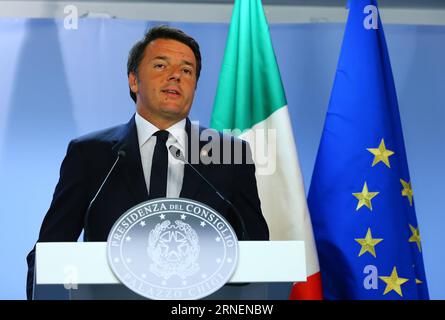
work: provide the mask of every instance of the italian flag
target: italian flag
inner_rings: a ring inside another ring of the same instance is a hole
[[[321,279],[319,265],[298,157],[291,126],[285,94],[270,37],[266,18],[260,0],[239,0],[235,2],[211,121],[211,127],[220,130],[241,130],[239,137],[249,142],[256,166],[256,175],[262,210],[269,227],[271,240],[305,240],[308,280],[304,283],[295,283],[290,294],[290,299],[322,299]]]

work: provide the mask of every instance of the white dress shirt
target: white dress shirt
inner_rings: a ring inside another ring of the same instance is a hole
[[[143,170],[146,184],[148,192],[150,193],[150,181],[153,153],[157,137],[152,135],[160,130],[136,112],[135,119]],[[166,196],[170,198],[179,197],[182,187],[184,172],[184,164],[180,161],[176,159],[168,151],[168,163],[167,186]],[[169,132],[169,136],[166,144],[168,149],[172,145],[180,149],[183,155],[187,155],[185,149],[187,136],[185,130],[186,119],[184,119],[165,130]]]

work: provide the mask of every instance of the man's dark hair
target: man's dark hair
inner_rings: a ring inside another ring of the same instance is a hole
[[[188,46],[194,53],[196,61],[196,82],[199,78],[201,69],[201,56],[199,46],[195,39],[178,29],[163,25],[151,28],[145,35],[143,39],[137,42],[130,51],[127,64],[127,77],[132,71],[138,78],[138,68],[144,54],[145,49],[149,43],[157,39],[170,39],[178,41]],[[130,95],[136,104],[136,95],[130,90]]]

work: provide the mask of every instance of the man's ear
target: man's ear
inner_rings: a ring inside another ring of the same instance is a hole
[[[137,77],[134,72],[130,72],[128,78],[128,83],[131,91],[136,94],[138,93],[138,82]]]

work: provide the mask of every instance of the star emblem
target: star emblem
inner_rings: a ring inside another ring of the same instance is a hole
[[[383,239],[377,238],[372,238],[371,228],[368,228],[365,238],[356,238],[355,241],[357,242],[361,245],[361,249],[359,255],[358,254],[359,257],[365,253],[368,252],[375,257],[376,257],[375,246],[382,241],[383,241]]]
[[[410,224],[409,225],[410,229],[412,233],[411,237],[409,238],[409,242],[416,242],[419,252],[421,252],[421,242],[419,229],[414,227]]]
[[[133,239],[129,236],[128,236],[125,238],[127,242],[129,242]]]
[[[160,216],[159,216],[161,220],[164,220],[165,219],[165,215],[164,214],[160,214]]]
[[[186,215],[184,214],[183,214],[180,216],[182,220],[185,220],[186,219]]]
[[[390,276],[380,276],[379,278],[386,283],[386,287],[383,294],[384,295],[393,290],[398,294],[403,297],[402,293],[401,286],[402,285],[408,281],[408,279],[406,278],[399,278],[397,272],[396,267],[394,267]]]
[[[402,196],[406,196],[409,200],[410,204],[411,207],[412,205],[413,195],[413,191],[410,182],[407,182],[402,179],[400,179],[401,185],[402,183],[403,188],[402,193],[401,191]]]
[[[384,139],[381,139],[381,140],[380,144],[378,148],[367,148],[368,151],[374,155],[374,159],[372,164],[372,168],[373,167],[380,162],[382,162],[389,168],[390,168],[389,157],[390,156],[394,154],[394,152],[390,150],[386,149],[385,142],[384,144]]]
[[[206,224],[203,220],[200,224],[200,226],[204,227]]]
[[[357,205],[356,210],[357,211],[363,206],[365,205],[367,207],[372,211],[372,206],[371,201],[375,196],[379,194],[379,192],[369,192],[368,190],[367,183],[365,182],[361,193],[352,193],[352,195],[356,197],[359,201]]]
[[[140,224],[141,227],[144,227],[146,225],[145,221],[141,221]]]

